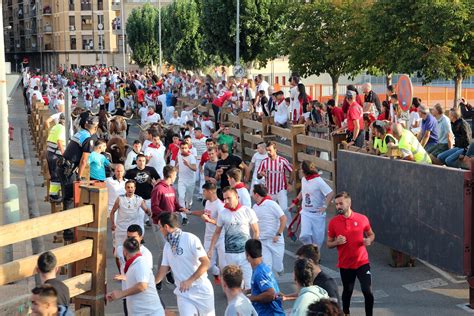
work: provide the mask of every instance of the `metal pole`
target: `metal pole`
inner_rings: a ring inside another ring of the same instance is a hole
[[[0,14],[0,27],[2,31],[0,35],[0,123],[1,161],[3,197],[2,204],[2,213],[0,217],[0,224],[8,224],[19,220],[19,211],[18,188],[10,183],[9,136],[8,111],[6,82],[5,55],[4,41],[3,22],[3,14]],[[8,262],[13,260],[12,246],[9,246],[0,251],[0,263]],[[3,3],[0,3],[0,12],[3,12]]]
[[[158,0],[159,10],[158,23],[159,21],[159,75],[163,74],[162,73],[162,42],[161,37],[162,33],[161,26],[161,0]]]
[[[104,34],[100,35],[101,45],[101,64],[103,68],[104,66],[104,35],[102,35]]]
[[[65,92],[65,106],[64,110],[65,118],[65,126],[66,134],[65,147],[67,146],[72,135],[71,134],[71,128],[72,122],[71,111],[70,107],[72,102],[71,103],[70,97],[71,99],[70,89],[66,87]]]
[[[121,0],[121,29],[122,33],[123,51],[123,69],[125,74],[127,70],[126,59],[126,49],[125,30],[125,20],[124,18],[125,14],[124,12],[125,8],[124,1],[126,0]]]
[[[236,65],[240,65],[240,22],[240,0],[237,0],[236,20]]]

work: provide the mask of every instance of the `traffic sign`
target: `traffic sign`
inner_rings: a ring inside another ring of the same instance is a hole
[[[413,95],[413,89],[411,81],[409,76],[407,75],[401,75],[398,81],[396,90],[400,107],[401,107],[402,111],[407,112],[409,109],[412,103]]]
[[[245,75],[245,71],[243,67],[240,65],[235,65],[233,69],[233,73],[235,77],[241,78]]]

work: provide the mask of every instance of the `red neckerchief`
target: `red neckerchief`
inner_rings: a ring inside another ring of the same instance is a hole
[[[149,147],[159,149],[161,145],[159,143],[157,146],[152,143],[149,145],[147,146]]]
[[[308,175],[310,176],[305,176],[305,179],[308,181],[318,177],[320,177],[320,176],[317,172],[316,174]]]
[[[238,189],[245,188],[245,184],[241,182],[240,182],[236,184],[235,183],[234,189]]]
[[[192,145],[193,144],[189,145],[189,149],[192,149],[193,148]]]
[[[181,156],[186,157],[190,155],[192,153],[190,152],[185,153],[181,152]]]
[[[204,121],[208,121],[211,119],[204,117],[201,119]]]
[[[259,207],[264,201],[268,200],[272,200],[272,199],[271,197],[267,195],[268,196],[263,197],[263,199],[258,203],[257,204]]]
[[[142,256],[140,252],[136,254],[131,258],[126,261],[124,269],[124,273],[128,273],[127,272],[130,266],[138,257]]]
[[[238,208],[239,210],[241,206],[240,201],[235,208],[232,208],[230,205],[226,204],[224,205],[226,209],[231,210],[229,211],[234,212],[238,210]]]
[[[155,113],[150,112],[149,113],[148,111],[147,116],[151,116]]]
[[[410,108],[409,113],[414,112],[418,112],[418,108],[417,108],[413,106],[413,107]]]
[[[204,138],[204,136],[205,135],[201,134],[201,137],[196,137],[195,135],[195,139],[201,140],[200,139]]]

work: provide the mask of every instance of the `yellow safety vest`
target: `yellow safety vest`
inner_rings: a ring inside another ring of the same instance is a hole
[[[374,149],[378,149],[381,154],[386,154],[388,151],[387,141],[387,137],[390,137],[395,145],[398,145],[398,141],[396,139],[393,135],[387,133],[384,138],[383,140],[379,138],[375,138],[374,143]]]
[[[61,155],[61,153],[58,146],[58,141],[60,140],[64,142],[65,142],[66,137],[66,133],[65,126],[62,124],[57,124],[52,127],[52,128],[49,133],[47,141],[47,150],[58,155]]]
[[[414,135],[414,134],[404,128],[398,146],[401,151],[403,149],[411,152],[414,158],[415,162],[420,163],[431,164],[431,160],[428,154],[425,150],[421,145],[418,140]]]

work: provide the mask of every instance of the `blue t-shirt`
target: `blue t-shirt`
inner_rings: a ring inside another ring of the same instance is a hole
[[[171,106],[172,93],[170,92],[169,91],[166,95],[166,104],[167,106]]]
[[[276,296],[279,292],[278,284],[272,272],[270,267],[262,263],[254,269],[252,274],[251,285],[251,294],[254,296],[258,295],[266,291],[272,287],[275,291]],[[269,303],[258,303],[254,302],[252,303],[257,312],[259,316],[285,315],[282,305],[282,302],[280,298],[278,298]]]
[[[93,152],[89,155],[88,162],[90,166],[90,178],[92,179],[104,181],[106,178],[105,167],[109,166],[110,162],[105,156],[101,154],[96,152]]]
[[[428,114],[424,120],[422,120],[421,132],[422,138],[426,131],[430,131],[430,136],[428,141],[427,144],[437,144],[438,142],[438,129],[437,127],[438,123],[436,119],[433,115],[429,114]]]

